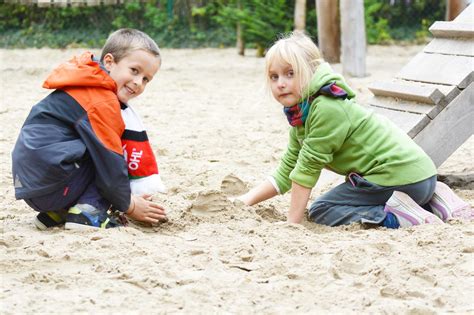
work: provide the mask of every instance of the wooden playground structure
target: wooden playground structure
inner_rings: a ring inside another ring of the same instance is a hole
[[[470,4],[457,18],[449,22],[435,22],[429,29],[435,38],[400,71],[392,81],[375,83],[368,87],[375,96],[369,101],[369,105],[377,112],[387,116],[404,130],[422,147],[433,160],[438,167],[462,144],[474,133],[474,5]]]

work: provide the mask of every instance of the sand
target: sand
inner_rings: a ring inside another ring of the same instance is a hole
[[[286,146],[288,125],[279,106],[263,90],[263,59],[255,58],[251,50],[246,57],[239,57],[233,49],[163,50],[163,67],[142,96],[132,103],[142,115],[158,160],[161,175],[169,190],[167,195],[154,195],[154,199],[166,207],[171,221],[152,227],[132,222],[129,227],[111,230],[74,232],[58,228],[47,231],[38,231],[32,223],[35,214],[24,202],[15,200],[12,182],[10,153],[20,128],[32,105],[50,92],[41,88],[42,82],[52,68],[82,50],[27,49],[23,50],[0,50],[1,98],[0,114],[1,134],[0,220],[1,224],[0,257],[1,276],[0,313],[5,314],[73,313],[126,314],[173,313],[261,313],[265,314],[310,313],[369,313],[402,314],[473,313],[474,265],[474,222],[453,221],[441,226],[424,226],[395,230],[368,228],[359,225],[331,228],[305,222],[301,226],[282,223],[289,206],[289,193],[253,207],[233,204],[227,199],[259,183],[275,168]],[[361,79],[349,79],[362,103],[370,96],[367,83],[392,78],[422,47],[372,47],[368,49],[367,67],[370,75]],[[472,137],[438,169],[443,174],[453,178],[473,174],[474,141]],[[342,179],[326,171],[312,194],[312,198],[327,190]],[[456,192],[474,206],[474,196],[472,180],[456,186]],[[333,65],[340,72],[340,65]]]

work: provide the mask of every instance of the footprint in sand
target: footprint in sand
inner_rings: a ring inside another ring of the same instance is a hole
[[[230,175],[225,176],[221,184],[221,192],[228,196],[236,196],[241,195],[247,192],[248,188],[246,184],[239,178],[232,174],[228,174]]]
[[[215,190],[211,190],[209,191],[204,191],[199,193],[190,208],[191,212],[198,215],[211,215],[214,213],[227,210],[232,209],[233,206],[230,200],[223,194],[219,191]]]

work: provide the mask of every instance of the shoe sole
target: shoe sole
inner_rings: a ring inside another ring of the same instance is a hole
[[[43,231],[48,229],[48,227],[41,222],[38,218],[35,217],[33,222],[37,229],[41,230]]]
[[[391,212],[397,216],[402,218],[410,223],[407,225],[402,222],[399,222],[401,227],[405,227],[423,224],[443,224],[443,221],[435,215],[429,212],[422,208],[406,194],[401,192],[394,192],[394,194],[389,200],[386,205],[387,211]],[[404,210],[399,210],[398,208],[402,208]]]
[[[64,221],[59,223],[57,222],[53,225],[48,226],[46,225],[38,219],[38,216],[36,216],[33,221],[33,223],[36,227],[38,229],[44,231],[55,227],[59,227],[63,225],[64,225],[65,222]]]
[[[445,221],[452,218],[456,218],[473,219],[474,217],[469,204],[460,198],[445,184],[441,182],[437,182],[434,194],[429,204],[442,220]]]

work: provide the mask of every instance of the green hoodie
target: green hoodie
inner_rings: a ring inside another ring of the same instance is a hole
[[[382,186],[394,186],[414,183],[429,178],[437,173],[434,163],[420,147],[405,133],[384,117],[376,115],[371,111],[359,105],[354,101],[355,93],[346,83],[341,75],[334,73],[329,64],[325,63],[319,66],[311,81],[304,96],[311,95],[327,84],[334,82],[347,92],[348,96],[345,100],[323,95],[319,96],[312,102],[308,116],[303,126],[291,127],[289,134],[289,142],[287,150],[273,176],[281,194],[290,190],[292,181],[311,189],[318,181],[322,169],[326,168],[342,175],[347,175],[352,172],[359,174],[369,181]]]

